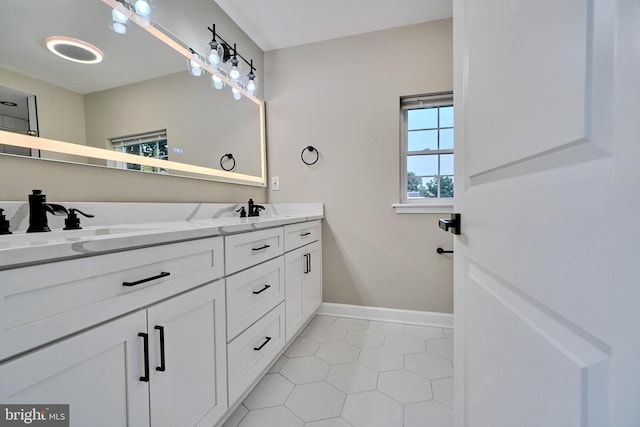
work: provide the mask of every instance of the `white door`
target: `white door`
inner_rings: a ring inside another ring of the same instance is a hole
[[[305,322],[313,314],[320,305],[322,301],[321,276],[321,254],[318,241],[304,247],[305,249],[303,257],[303,262],[307,264],[303,268],[303,311]]]
[[[225,290],[224,281],[218,281],[148,308],[148,329],[150,337],[150,389],[151,423],[154,427],[193,426],[199,425],[210,426],[217,422],[227,409],[225,300]]]
[[[457,427],[640,427],[640,264],[638,260],[640,191],[640,3],[636,0],[494,0],[490,1],[454,0],[456,143],[456,211],[462,214],[462,235],[455,239],[455,410]]]

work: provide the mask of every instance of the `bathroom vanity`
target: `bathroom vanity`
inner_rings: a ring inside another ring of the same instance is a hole
[[[322,205],[301,205],[267,206],[266,214],[256,218],[238,218],[233,205],[193,205],[188,220],[170,221],[171,213],[165,210],[157,217],[166,222],[121,222],[108,211],[123,212],[110,204],[75,204],[88,211],[97,211],[95,224],[102,214],[111,220],[79,230],[0,236],[0,403],[45,404],[70,404],[71,426],[215,426],[227,417],[307,323],[322,301],[321,246]],[[1,206],[15,218],[20,218],[20,206]],[[131,205],[132,210],[150,208]]]

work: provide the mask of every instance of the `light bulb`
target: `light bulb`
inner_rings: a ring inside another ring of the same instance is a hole
[[[232,87],[232,93],[235,100],[240,100],[242,96],[241,92],[237,89],[234,87]]]
[[[114,23],[120,23],[125,24],[128,20],[128,16],[116,9],[112,9],[112,18]]]
[[[213,41],[210,44],[211,51],[207,59],[209,63],[215,66],[219,65],[221,61],[221,59],[219,51],[219,45],[217,42]]]
[[[234,81],[238,81],[240,77],[240,71],[238,67],[238,62],[237,58],[233,57],[231,61],[231,68],[229,72],[229,77]]]
[[[214,74],[212,74],[211,77],[212,82],[212,86],[219,90],[223,88],[224,87],[224,83],[220,77]]]
[[[149,17],[151,12],[151,7],[148,0],[136,0],[134,6],[136,13],[137,14],[144,17]]]
[[[252,79],[248,81],[246,88],[248,92],[252,95],[254,95],[256,90],[256,84],[254,80]]]
[[[198,56],[195,53],[192,58],[192,59],[189,60],[189,70],[191,75],[195,77],[199,77],[199,76],[203,75],[204,72]]]
[[[126,34],[128,17],[120,11],[113,9],[112,12],[112,19],[113,21],[110,27],[115,33],[120,34]]]

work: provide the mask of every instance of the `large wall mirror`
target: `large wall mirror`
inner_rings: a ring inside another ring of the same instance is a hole
[[[213,89],[209,73],[194,78],[187,70],[186,46],[158,23],[146,28],[129,21],[125,34],[118,34],[111,29],[113,0],[4,0],[0,20],[0,153],[23,155],[104,166],[265,186],[266,180],[264,101],[245,92],[237,101],[228,86],[223,90]],[[63,59],[48,51],[45,42],[50,36],[64,36],[87,41],[101,50],[105,58],[99,64],[80,64]],[[28,104],[37,105],[37,114],[28,110]],[[233,154],[233,162],[229,161],[227,154]]]

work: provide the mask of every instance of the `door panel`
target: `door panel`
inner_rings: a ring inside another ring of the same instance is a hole
[[[489,3],[454,0],[454,69],[456,116],[456,210],[462,214],[462,235],[455,240],[454,298],[455,306],[456,426],[474,427],[553,426],[637,427],[640,422],[640,409],[629,397],[640,385],[640,370],[630,367],[631,360],[640,360],[640,341],[629,339],[629,325],[640,324],[640,311],[629,302],[640,298],[636,284],[640,268],[627,254],[636,253],[640,227],[635,221],[619,223],[617,219],[640,208],[640,129],[637,121],[626,113],[639,110],[639,86],[632,70],[640,68],[640,42],[620,51],[639,34],[640,6],[632,0],[588,0],[527,2],[501,0]]]
[[[499,0],[488,2],[465,1],[466,14],[472,18],[465,21],[467,34],[468,70],[467,114],[465,118],[469,130],[466,149],[469,159],[467,175],[471,176],[544,153],[574,144],[587,138],[586,129],[588,88],[586,63],[590,56],[589,0],[563,1],[546,0],[533,2]],[[487,150],[483,141],[491,140],[491,149]]]

